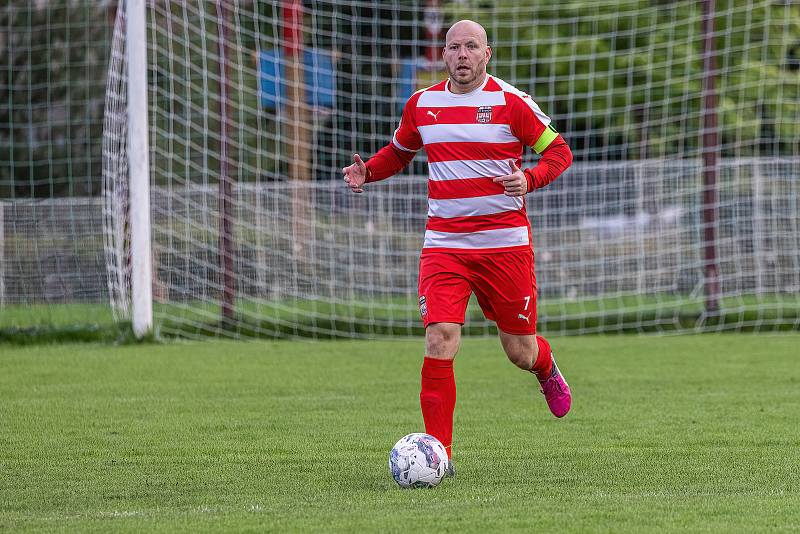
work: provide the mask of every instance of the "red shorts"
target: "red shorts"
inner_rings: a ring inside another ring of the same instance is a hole
[[[464,253],[432,252],[422,254],[420,261],[419,284],[418,290],[420,311],[425,327],[432,323],[445,322],[464,324],[466,310],[470,295],[474,291],[485,317],[496,322],[499,329],[507,333],[520,335],[536,333],[536,283],[534,269],[533,251],[527,250],[487,253]]]

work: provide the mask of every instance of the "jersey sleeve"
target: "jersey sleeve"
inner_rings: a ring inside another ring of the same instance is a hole
[[[544,187],[553,181],[571,165],[573,158],[571,150],[564,139],[558,134],[547,148],[543,150],[541,157],[534,168],[526,169],[523,171],[526,177],[528,184],[528,192]]]
[[[394,144],[390,143],[385,146],[366,162],[365,166],[367,170],[366,183],[374,182],[388,178],[394,175],[400,171],[411,162],[415,154],[414,152],[409,152],[398,149]]]
[[[413,94],[404,107],[399,125],[395,131],[392,138],[392,144],[398,149],[407,152],[414,153],[421,149],[423,145],[421,137],[415,123],[414,117],[420,92]]]
[[[414,120],[415,109],[421,92],[417,92],[409,99],[404,107],[400,122],[392,137],[392,141],[366,162],[367,174],[366,183],[378,181],[392,176],[404,168],[414,157],[416,153],[423,145],[422,140]]]
[[[511,113],[510,124],[513,135],[526,145],[531,147],[535,152],[540,153],[546,149],[557,137],[558,133],[552,125],[552,121],[540,108],[529,95],[522,93],[518,94],[506,93]]]

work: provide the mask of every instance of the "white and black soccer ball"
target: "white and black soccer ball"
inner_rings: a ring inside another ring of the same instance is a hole
[[[405,436],[396,443],[389,454],[389,470],[394,480],[403,488],[411,488],[434,487],[440,483],[448,467],[448,457],[444,446],[439,440],[429,434],[421,433],[413,433]]]

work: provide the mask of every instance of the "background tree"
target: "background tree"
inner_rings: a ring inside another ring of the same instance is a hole
[[[101,173],[101,147],[106,75],[115,2],[91,0],[13,0],[0,9],[0,136],[0,198],[21,198],[94,195],[99,193]]]
[[[495,72],[502,78],[530,89],[534,97],[557,121],[559,128],[569,134],[571,144],[587,157],[636,158],[688,154],[697,149],[703,76],[701,18],[701,2],[661,0],[620,0],[608,3],[591,0],[545,3],[532,0],[500,0],[492,3],[454,2],[447,5],[449,21],[470,17],[485,25],[495,49]],[[797,69],[800,38],[800,5],[789,2],[749,2],[745,0],[717,0],[715,20],[719,95],[719,120],[724,155],[773,155],[798,154],[794,141],[800,136],[800,74]],[[519,13],[525,13],[527,24],[518,20]]]

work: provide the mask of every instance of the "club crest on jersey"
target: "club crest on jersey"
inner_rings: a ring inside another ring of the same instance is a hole
[[[480,106],[477,111],[477,115],[476,119],[478,123],[490,123],[492,116],[492,106]]]
[[[424,295],[419,297],[419,308],[421,316],[423,316],[427,315],[427,311],[426,298]]]

